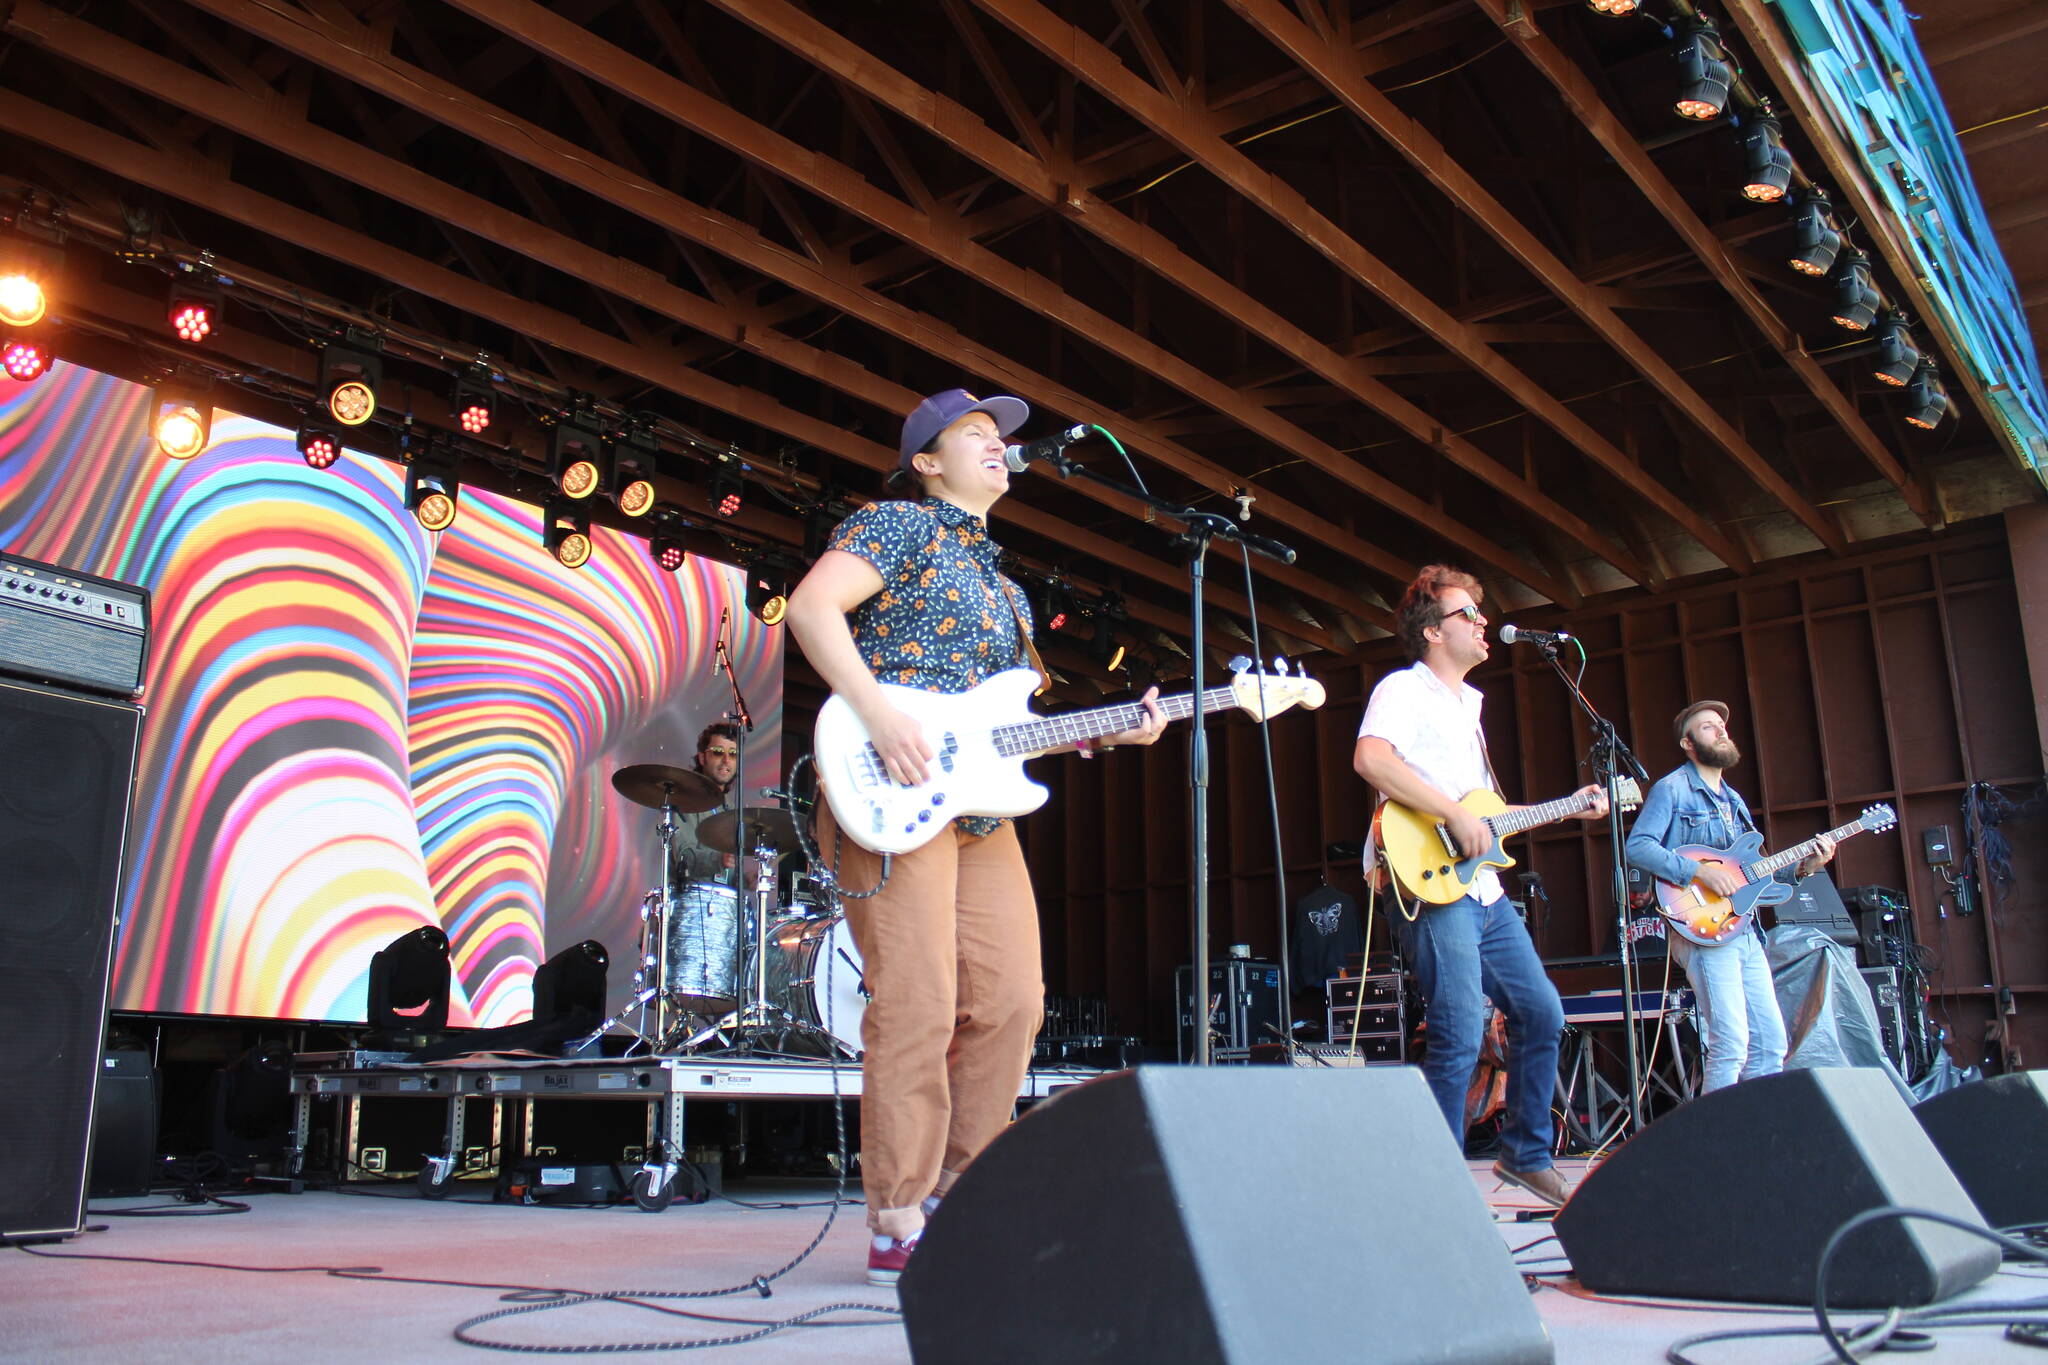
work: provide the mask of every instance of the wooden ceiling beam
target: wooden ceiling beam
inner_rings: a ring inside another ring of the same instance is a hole
[[[1328,448],[1302,429],[1268,415],[1167,347],[1142,337],[1071,297],[1043,277],[1021,268],[967,238],[961,219],[921,214],[834,163],[757,124],[594,35],[562,25],[554,15],[524,0],[454,2],[522,37],[627,95],[838,204],[1054,321],[1064,329],[1216,407],[1268,440],[1289,450]],[[850,287],[843,277],[805,269],[785,282],[950,359],[968,358],[988,375],[1055,399],[1071,414],[1121,430],[1176,470],[1216,493],[1231,493],[1244,484],[1243,477],[1198,454],[1134,428],[1124,417],[972,341],[928,315],[911,314],[896,303]],[[1288,525],[1395,579],[1405,579],[1412,567],[1311,511],[1266,494]],[[707,212],[655,186],[630,183],[614,171],[604,175],[594,191],[658,222],[670,222],[678,205],[701,223]],[[1427,525],[1442,525],[1398,485],[1362,470],[1373,496]],[[1474,530],[1441,531],[1476,554],[1497,553],[1510,574],[1525,566]],[[486,140],[505,137],[506,115],[493,111],[473,132]],[[1575,590],[1544,578],[1529,585],[1556,600],[1575,601]],[[734,255],[742,225],[727,224],[714,248]],[[531,129],[509,149],[532,157],[544,133]],[[575,183],[592,178],[587,167],[548,168]],[[206,8],[226,8],[234,0],[196,0]],[[1279,566],[1261,565],[1261,571],[1281,577]],[[773,261],[755,267],[775,274]]]
[[[1808,354],[1801,339],[1776,315],[1732,258],[1725,242],[1701,220],[1633,134],[1626,129],[1585,75],[1527,16],[1511,9],[1512,0],[1475,0],[1542,76],[1552,84],[1569,109],[1692,250],[1765,339],[1808,388],[1874,468],[1896,488],[1914,515],[1930,528],[1941,525],[1940,512],[1862,417],[1855,404]],[[1803,499],[1785,501],[1791,486],[1772,470],[1772,483],[1739,454],[1737,460],[1837,554],[1847,545],[1832,520],[1825,521],[1833,535],[1823,534],[1814,524],[1822,515]],[[1716,437],[1717,426],[1700,423],[1704,432]],[[1700,418],[1688,408],[1680,408],[1698,424]],[[1732,430],[1714,413],[1718,429]],[[1717,444],[1729,450],[1728,442],[1717,437]]]
[[[1847,543],[1838,527],[1797,493],[1689,383],[1615,311],[1614,302],[1582,279],[1452,157],[1442,143],[1367,81],[1347,69],[1336,51],[1270,0],[1226,0],[1237,13],[1328,88],[1456,206],[1609,344],[1614,352],[1695,423],[1762,486],[1787,506],[1823,544],[1841,553]],[[1640,494],[1648,476],[1576,416],[1572,426],[1561,425],[1532,406],[1559,434],[1584,449],[1590,435],[1601,453],[1595,459]],[[1698,536],[1701,519],[1656,483],[1657,505]],[[1715,551],[1728,563],[1733,542],[1713,531]],[[1525,397],[1519,387],[1502,384],[1514,397]]]
[[[1533,412],[1591,458],[1648,498],[1660,493],[1638,471],[1631,482],[1625,459],[1606,440],[1502,356],[1474,338],[1462,323],[1309,204],[1305,197],[1255,163],[1213,130],[1213,116],[1170,106],[1089,35],[1032,0],[975,0],[1029,43],[1196,159],[1239,194],[1479,371],[1521,406]],[[1700,538],[1727,562],[1744,563],[1732,543],[1693,517],[1705,533]],[[1630,563],[1638,582],[1649,577],[1632,555],[1616,547],[1600,553],[1612,563]],[[1576,517],[1575,540],[1596,533]],[[1673,506],[1673,500],[1664,492],[1660,505]]]
[[[613,258],[337,136],[307,125],[288,126],[248,98],[30,1],[15,16],[38,40],[95,70],[110,67],[242,134],[267,141],[302,159],[319,162],[376,192],[416,206],[472,233],[743,348],[893,413],[906,412],[920,397],[844,357],[803,345],[732,309],[677,288],[642,267]],[[596,194],[618,196],[621,185],[637,191],[628,207],[813,294],[830,284],[828,301],[941,356],[977,358],[991,371],[1023,377],[1027,391],[1063,393],[1058,385],[978,346],[932,319],[847,288],[813,262],[757,237],[750,228],[670,194],[619,167],[597,165],[536,127],[465,100],[460,111],[498,146]],[[448,100],[437,78],[385,55],[374,59],[317,34],[300,22],[225,0],[197,0],[204,7],[240,12],[255,21],[275,21],[309,60],[357,67],[364,82],[387,76],[390,89],[439,106]],[[1296,568],[1261,560],[1259,571],[1370,619],[1386,615],[1357,594]],[[1138,503],[1083,482],[1075,490],[1137,519],[1142,514]],[[1075,413],[1130,432],[1132,425],[1072,394]],[[1212,489],[1228,494],[1242,481],[1204,460]],[[1367,551],[1383,566],[1406,566],[1380,549],[1339,530],[1337,535]],[[1291,528],[1313,531],[1320,520],[1304,510]],[[658,210],[639,207],[658,199]]]
[[[917,85],[783,0],[717,0],[721,7],[843,81],[856,82],[866,93],[1043,203],[1058,207],[1070,222],[1111,245],[1346,390],[1393,421],[1417,441],[1442,454],[1635,578],[1641,564],[1571,511],[1528,484],[1468,442],[1445,438],[1440,424],[1364,368],[1338,354],[1181,250],[1174,242],[1065,178],[1071,166],[1037,161],[943,96]],[[1310,448],[1294,447],[1318,467],[1382,502],[1388,481],[1320,442]],[[1441,516],[1404,493],[1394,509],[1427,526],[1436,526]],[[1495,560],[1496,565],[1520,577],[1517,566]],[[1711,549],[1713,530],[1701,525]]]
[[[0,87],[0,128],[134,184],[182,199],[420,294],[659,387],[874,471],[895,468],[895,450],[783,405],[757,391],[715,379],[678,362],[668,352],[637,347],[568,316],[447,270],[232,181],[225,171],[192,154],[162,153]],[[1173,566],[1118,539],[1077,528],[1069,519],[1020,502],[1005,502],[1002,519],[1075,553],[1177,592],[1186,580]],[[1345,641],[1266,608],[1262,624],[1332,652],[1345,651]],[[1246,613],[1243,594],[1212,584],[1208,595],[1217,612]],[[1146,605],[1164,629],[1184,627],[1185,615]]]

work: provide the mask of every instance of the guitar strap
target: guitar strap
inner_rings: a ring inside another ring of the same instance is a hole
[[[1015,596],[1015,589],[999,575],[998,580],[1016,621],[1020,651],[1039,675],[1039,685],[1034,690],[1034,695],[1041,695],[1049,691],[1052,685],[1052,680],[1031,638],[1030,630]]]
[[[992,569],[996,583],[1011,611],[1016,624],[1020,653],[1038,674],[1039,684],[1034,690],[1034,695],[1042,695],[1051,689],[1052,679],[1032,641],[1029,627],[1015,594],[1019,591],[1001,573],[999,569]],[[943,527],[933,515],[934,527],[942,531]]]

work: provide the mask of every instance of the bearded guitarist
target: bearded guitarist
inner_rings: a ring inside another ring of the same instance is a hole
[[[1527,932],[1491,866],[1480,866],[1466,893],[1446,904],[1420,904],[1413,918],[1393,916],[1402,950],[1423,991],[1429,1046],[1422,1070],[1453,1134],[1462,1147],[1466,1098],[1488,1017],[1485,1000],[1490,995],[1506,1017],[1511,1037],[1505,1115],[1495,1176],[1560,1207],[1570,1191],[1553,1165],[1550,1105],[1555,1090],[1562,1007]],[[1495,837],[1459,797],[1494,786],[1481,731],[1482,694],[1463,678],[1489,656],[1479,582],[1468,574],[1442,564],[1426,566],[1405,592],[1396,611],[1396,631],[1413,664],[1381,679],[1371,694],[1355,747],[1354,769],[1385,798],[1439,819],[1463,856],[1486,850]],[[1593,785],[1581,791],[1580,819],[1605,818],[1606,793]]]
[[[1688,761],[1653,784],[1626,843],[1628,863],[1677,888],[1698,882],[1712,896],[1729,897],[1743,885],[1740,874],[1722,863],[1698,860],[1673,850],[1688,845],[1726,850],[1757,827],[1745,800],[1723,775],[1742,758],[1728,731],[1729,707],[1718,700],[1702,700],[1685,707],[1674,719],[1674,738]],[[1759,926],[1753,922],[1724,943],[1697,945],[1676,931],[1667,935],[1670,954],[1688,972],[1708,1038],[1702,1092],[1781,1071],[1787,1047],[1787,1036]],[[1813,852],[1788,877],[1808,876],[1833,858],[1834,841],[1821,835]]]

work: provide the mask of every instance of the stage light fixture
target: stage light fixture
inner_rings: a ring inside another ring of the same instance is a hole
[[[1826,193],[1817,187],[1809,187],[1797,200],[1793,212],[1794,243],[1788,262],[1793,269],[1812,277],[1825,277],[1831,270],[1843,244],[1842,236],[1829,218],[1830,203]]]
[[[757,558],[750,567],[746,589],[746,606],[764,625],[773,626],[780,624],[786,613],[792,566],[780,555],[769,554]]]
[[[805,514],[803,553],[807,560],[815,561],[829,548],[832,536],[844,514],[834,503],[830,490],[821,488],[818,501]]]
[[[745,494],[745,485],[738,473],[738,462],[734,456],[728,453],[719,455],[714,462],[708,481],[707,497],[710,507],[721,517],[732,517],[742,508]]]
[[[1932,430],[1938,426],[1949,408],[1950,399],[1940,379],[1938,368],[1930,358],[1922,357],[1906,389],[1908,407],[1903,419],[1909,424],[1922,429]]]
[[[411,511],[422,528],[430,532],[444,531],[454,523],[458,510],[459,484],[449,459],[436,454],[422,456],[406,467],[405,506]]]
[[[1072,610],[1071,596],[1060,581],[1056,579],[1048,582],[1045,591],[1045,600],[1042,618],[1044,629],[1053,632],[1061,631],[1071,618]]]
[[[1833,320],[1844,329],[1861,332],[1869,328],[1884,300],[1872,283],[1867,258],[1857,249],[1847,248],[1838,257],[1832,279],[1834,291]]]
[[[1639,5],[1639,0],[1587,0],[1588,7],[1600,14],[1610,16],[1622,16],[1635,12]]]
[[[495,394],[492,371],[487,365],[477,363],[465,367],[456,377],[451,404],[463,433],[478,436],[490,427],[495,417]]]
[[[1767,113],[1751,117],[1741,135],[1746,164],[1746,177],[1742,193],[1751,201],[1767,203],[1776,202],[1784,197],[1790,185],[1793,162],[1790,153],[1783,144],[1781,126],[1776,118]]]
[[[207,339],[219,322],[225,298],[219,289],[193,278],[173,278],[168,293],[166,308],[167,322],[180,340],[190,344],[197,344]]]
[[[1715,26],[1709,20],[1699,19],[1673,47],[1672,54],[1679,68],[1680,86],[1674,106],[1678,114],[1689,119],[1708,121],[1719,117],[1725,107],[1732,76],[1732,67]]]
[[[46,317],[50,288],[58,277],[64,261],[61,249],[57,244],[26,240],[16,237],[0,243],[0,322],[13,327],[31,327]]]
[[[1127,648],[1116,636],[1116,625],[1128,618],[1121,596],[1111,593],[1104,596],[1097,605],[1094,614],[1094,628],[1088,651],[1095,662],[1107,672],[1113,673],[1122,667]]]
[[[342,342],[329,342],[320,353],[319,390],[323,403],[334,420],[344,426],[359,426],[369,421],[377,411],[377,392],[381,379],[381,359],[376,338],[348,329]]]
[[[1921,358],[1921,354],[1911,335],[1909,321],[1900,313],[1890,310],[1878,324],[1876,360],[1872,373],[1879,382],[1898,389],[1907,386],[1916,374]]]
[[[372,956],[368,977],[367,1025],[380,1036],[436,1031],[446,1027],[451,993],[450,945],[445,932],[435,926],[425,926],[400,936]]]
[[[0,351],[0,366],[10,378],[24,382],[33,381],[47,372],[50,364],[50,354],[42,344],[32,339],[16,337],[8,340]]]
[[[8,269],[0,275],[0,323],[16,327],[27,327],[41,321],[47,312],[47,296],[43,286],[37,278],[22,269]]]
[[[599,429],[587,423],[580,414],[564,413],[551,431],[549,467],[550,475],[562,495],[580,502],[597,493],[602,481],[603,436]]]
[[[299,428],[296,437],[296,447],[307,464],[316,469],[328,469],[337,462],[344,448],[343,439],[339,432],[325,426],[306,424]]]
[[[688,552],[684,542],[680,537],[664,533],[657,533],[649,538],[649,550],[651,558],[662,569],[672,573],[678,571],[686,561]]]
[[[636,518],[649,514],[656,504],[656,492],[652,478],[658,470],[659,442],[650,426],[636,421],[624,431],[609,451],[610,468],[609,479],[612,499],[621,513]]]
[[[175,394],[160,394],[153,432],[156,445],[164,456],[177,460],[187,460],[203,452],[210,443],[210,430],[213,411],[210,404]]]
[[[565,568],[580,568],[589,560],[592,550],[587,511],[578,504],[557,501],[549,503],[543,510],[544,545]]]

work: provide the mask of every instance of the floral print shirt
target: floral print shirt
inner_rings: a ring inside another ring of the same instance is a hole
[[[856,607],[849,618],[854,641],[877,680],[942,693],[963,693],[1003,670],[1029,665],[1019,644],[1019,615],[1030,629],[1030,607],[1024,591],[999,570],[1000,551],[981,518],[939,498],[872,503],[846,518],[836,530],[828,547],[855,555],[872,565],[884,580],[882,589]],[[1001,819],[969,816],[957,821],[964,832],[982,836],[1001,826]]]

